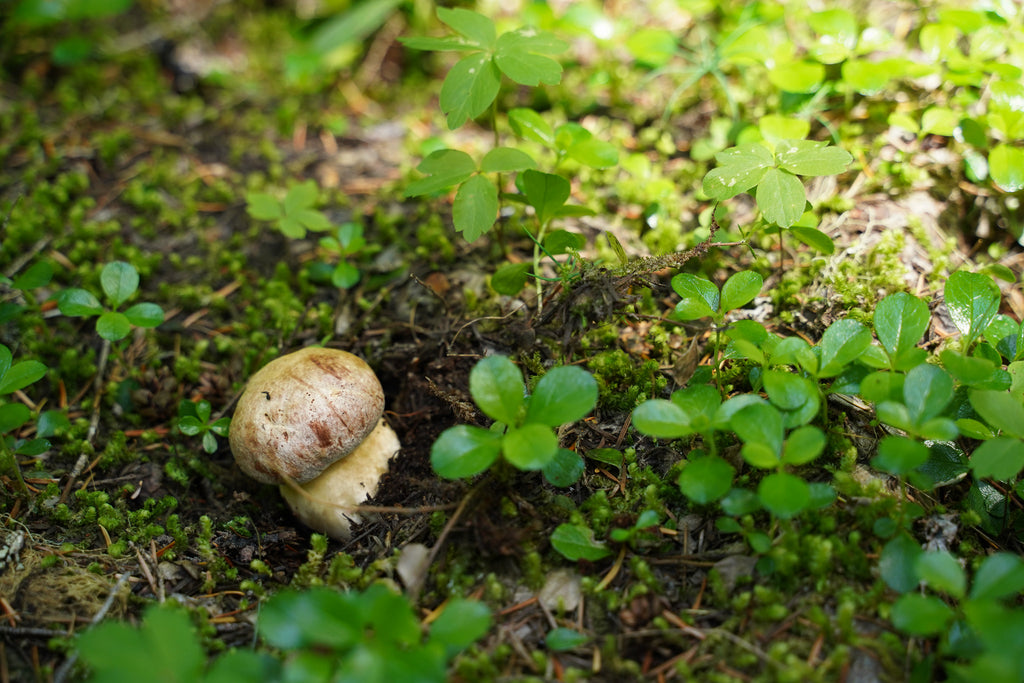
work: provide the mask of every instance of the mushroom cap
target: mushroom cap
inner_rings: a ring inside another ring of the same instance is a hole
[[[301,493],[285,483],[280,486],[280,492],[297,518],[308,527],[336,539],[347,540],[350,536],[350,524],[362,522],[361,517],[351,510],[376,493],[382,476],[388,471],[390,458],[400,451],[400,443],[394,431],[381,419],[376,427],[354,452],[329,466],[321,475],[301,486]]]
[[[334,462],[350,454],[376,427],[384,411],[384,393],[379,381],[370,367],[360,358],[343,350],[309,347],[274,359],[253,375],[239,400],[230,425],[229,442],[236,461],[245,473],[263,483],[281,483],[286,476],[301,484],[310,481]]]

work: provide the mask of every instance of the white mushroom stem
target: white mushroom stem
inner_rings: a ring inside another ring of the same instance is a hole
[[[376,492],[381,478],[388,469],[389,461],[400,449],[400,443],[394,431],[381,419],[364,441],[351,453],[332,464],[318,476],[304,484],[281,484],[280,491],[296,517],[309,528],[340,540],[347,540],[351,534],[351,524],[361,522],[361,518],[353,510]]]

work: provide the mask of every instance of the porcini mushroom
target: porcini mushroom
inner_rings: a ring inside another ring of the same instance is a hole
[[[280,485],[280,491],[299,520],[313,529],[339,539],[349,538],[351,524],[361,519],[349,510],[376,493],[381,476],[388,470],[389,459],[401,449],[398,438],[382,417],[384,406],[383,388],[369,365],[355,355],[340,350],[310,347],[276,358],[253,375],[238,402],[229,430],[230,447],[240,468],[256,480]]]

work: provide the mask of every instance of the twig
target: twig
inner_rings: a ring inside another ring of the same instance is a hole
[[[112,606],[121,589],[131,577],[131,572],[125,571],[120,577],[108,595],[105,601],[91,621],[90,628],[94,627],[97,624],[104,618]],[[68,657],[56,671],[54,675],[54,683],[63,683],[66,679],[75,663],[77,662],[78,652],[76,651],[69,655]]]
[[[108,361],[111,343],[108,339],[104,339],[101,348],[96,377],[94,384],[94,399],[89,426],[85,440],[91,445],[98,429],[104,384],[105,369]],[[65,503],[72,487],[88,463],[88,455],[83,452],[74,465],[58,503]]]

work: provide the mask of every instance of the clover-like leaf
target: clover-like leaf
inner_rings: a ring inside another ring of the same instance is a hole
[[[749,143],[717,153],[715,158],[720,165],[706,174],[702,184],[702,191],[712,199],[723,200],[747,191],[759,183],[769,169],[774,166],[774,158],[771,152],[761,143]]]
[[[780,168],[797,175],[812,176],[832,175],[844,172],[852,161],[852,156],[844,150],[833,146],[829,146],[824,142],[805,140],[788,140],[780,142],[776,147],[775,159]]]
[[[678,438],[693,433],[689,423],[689,418],[681,407],[670,401],[662,399],[651,399],[640,404],[633,410],[632,421],[637,430],[646,435],[656,438]]]
[[[682,493],[698,504],[707,504],[718,500],[727,494],[732,484],[735,470],[730,464],[720,457],[711,455],[695,458],[687,463],[679,477],[678,484]]]
[[[553,128],[544,120],[542,116],[532,109],[526,108],[515,108],[508,112],[509,125],[517,136],[537,142],[549,147],[554,145],[555,138]]]
[[[683,320],[691,320],[706,317],[717,317],[720,309],[720,293],[717,287],[709,281],[689,273],[680,273],[673,277],[671,283],[674,290],[681,298],[675,308],[677,316]]]
[[[811,502],[811,491],[806,481],[795,475],[784,472],[777,472],[768,475],[760,481],[757,491],[758,497],[765,508],[775,516],[781,519],[790,519],[808,508]]]
[[[806,195],[804,187],[800,180],[793,174],[776,168],[768,168],[758,183],[755,198],[765,220],[769,223],[785,228],[794,224],[804,212],[806,204]]]
[[[444,23],[473,43],[484,49],[489,49],[494,46],[496,38],[496,29],[493,21],[480,13],[461,8],[452,8],[438,7],[437,12],[438,18]]]
[[[131,324],[137,327],[148,328],[158,327],[164,320],[165,314],[163,310],[159,305],[152,303],[140,303],[132,306],[123,312],[125,316]]]
[[[428,194],[447,189],[463,182],[475,173],[477,169],[474,160],[466,153],[458,150],[442,149],[431,153],[417,166],[417,170],[428,176],[414,181],[407,186],[404,195],[408,197]]]
[[[468,242],[472,242],[492,228],[497,217],[499,206],[497,189],[493,182],[480,175],[474,175],[461,184],[457,192],[453,205],[453,223],[455,228]]]
[[[538,470],[547,466],[556,455],[558,448],[558,440],[551,428],[539,423],[528,423],[517,429],[511,427],[502,440],[502,451],[506,459],[520,470]]]
[[[485,112],[497,96],[500,86],[500,73],[490,54],[476,53],[465,57],[453,65],[441,86],[439,102],[442,110],[447,116],[447,122],[449,129],[453,130],[461,126],[469,119],[474,119]]]
[[[522,28],[502,34],[497,40],[494,60],[501,72],[517,83],[534,87],[540,84],[554,85],[560,82],[562,70],[561,64],[545,55],[557,54],[567,49],[568,44],[549,33],[530,28]]]
[[[535,209],[539,222],[544,225],[552,218],[556,216],[558,211],[570,196],[571,188],[569,181],[561,176],[529,169],[518,175],[516,179],[516,185],[526,198],[527,202]]]
[[[483,172],[510,172],[536,168],[536,163],[532,157],[518,149],[506,147],[496,147],[487,152],[481,161],[479,169]]]

